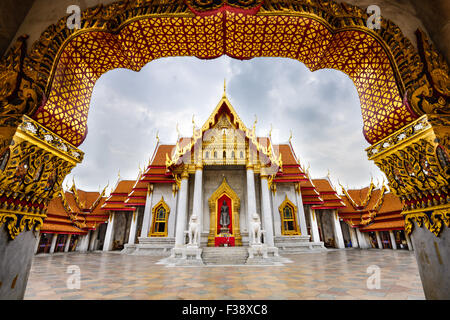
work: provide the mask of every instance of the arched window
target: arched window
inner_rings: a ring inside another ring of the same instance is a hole
[[[170,210],[162,197],[160,201],[153,207],[152,212],[152,227],[149,236],[152,237],[167,237],[167,233],[168,219]]]
[[[240,157],[242,160],[243,156],[243,151],[240,151]]]
[[[232,159],[236,158],[235,157],[235,153],[236,152],[232,151],[231,156]]]
[[[282,204],[280,205],[279,210],[281,218],[282,235],[300,235],[296,215],[297,217],[297,207],[288,199],[286,194],[286,197]]]
[[[206,151],[205,156],[206,159],[210,158],[209,157],[209,151]]]
[[[214,151],[214,158],[217,159],[217,151]]]

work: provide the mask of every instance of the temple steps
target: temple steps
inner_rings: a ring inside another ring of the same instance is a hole
[[[247,247],[203,247],[202,258],[204,265],[245,265],[248,258],[248,252]]]

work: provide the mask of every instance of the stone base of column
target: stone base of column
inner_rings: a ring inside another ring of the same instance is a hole
[[[3,225],[0,231],[0,251],[1,255],[0,264],[0,281],[2,284],[0,287],[0,300],[20,300],[24,298],[26,288],[33,257],[34,257],[34,249],[37,238],[34,233],[34,231],[24,231],[17,236],[13,241],[11,241]]]
[[[431,300],[450,300],[450,279],[449,275],[450,265],[450,228],[444,227],[438,238],[425,227],[418,227],[415,221],[413,230],[410,236],[412,241],[422,283],[426,299]]]

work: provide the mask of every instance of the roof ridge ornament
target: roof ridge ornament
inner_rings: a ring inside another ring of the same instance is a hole
[[[226,78],[224,78],[224,82],[223,93],[223,97],[226,97]]]

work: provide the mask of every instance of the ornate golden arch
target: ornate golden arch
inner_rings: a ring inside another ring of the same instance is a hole
[[[150,231],[148,236],[151,237],[167,237],[168,231],[167,233],[168,226],[168,222],[170,211],[170,209],[166,202],[165,202],[163,196],[160,201],[152,208],[152,223]],[[163,207],[166,213],[165,214],[164,222],[165,224],[165,228],[164,232],[155,232],[155,226],[158,221],[157,216],[157,212],[160,207]]]
[[[297,216],[297,206],[288,199],[287,195],[286,195],[284,200],[279,207],[279,210],[281,222],[282,235],[286,235],[290,236],[295,235],[300,235],[300,234]],[[294,229],[293,231],[285,230],[284,222],[284,218],[283,211],[286,206],[289,206],[292,210],[293,215]]]
[[[347,74],[353,81],[360,97],[364,136],[372,146],[367,153],[388,176],[389,181],[408,209],[432,208],[439,203],[448,206],[448,173],[422,170],[427,177],[441,175],[445,177],[445,186],[438,191],[423,184],[423,179],[412,176],[405,192],[395,173],[403,166],[396,158],[405,159],[404,153],[409,154],[411,163],[420,163],[422,159],[411,151],[419,146],[410,145],[410,135],[419,136],[424,128],[416,127],[421,122],[429,124],[432,129],[426,140],[421,139],[421,144],[442,145],[448,155],[450,148],[447,130],[450,122],[450,81],[448,64],[424,33],[417,29],[417,50],[394,23],[383,17],[380,30],[372,30],[365,26],[370,14],[356,6],[329,0],[227,0],[206,2],[195,0],[125,0],[90,8],[82,12],[80,29],[68,30],[66,16],[49,26],[27,51],[27,36],[20,37],[10,50],[0,61],[0,160],[9,148],[10,157],[0,175],[0,197],[5,198],[0,217],[0,225],[7,222],[10,229],[15,225],[16,213],[28,215],[37,213],[44,217],[49,203],[66,175],[82,158],[82,152],[75,148],[85,140],[87,132],[87,120],[91,95],[96,81],[103,73],[116,68],[126,68],[137,71],[150,61],[163,57],[178,56],[194,56],[205,60],[225,55],[239,59],[250,59],[256,57],[282,57],[295,59],[303,63],[312,71],[327,68],[334,68]],[[34,165],[38,167],[39,157],[33,159],[32,169],[27,170],[24,184],[18,184],[9,173],[19,166],[13,156],[27,157],[35,151],[18,148],[22,142],[49,152],[53,156],[52,165],[44,170],[55,168],[54,172],[36,176],[37,181],[33,180]],[[30,135],[25,140],[19,135],[21,131]],[[435,152],[431,157],[437,161]],[[30,198],[31,189],[36,190]],[[397,156],[385,159],[388,155]]]
[[[235,191],[231,188],[224,177],[222,182],[218,189],[213,193],[209,199],[210,219],[210,230],[208,238],[208,246],[214,246],[215,242],[215,238],[218,236],[217,223],[217,219],[218,201],[224,194],[231,198],[232,206],[232,228],[236,246],[242,246],[242,237],[240,231],[239,216],[240,204],[240,200],[238,196]]]
[[[365,137],[371,143],[379,141],[424,113],[448,113],[448,65],[429,43],[422,33],[418,33],[419,53],[396,25],[383,18],[380,30],[371,30],[365,26],[369,16],[364,10],[356,6],[332,1],[306,0],[255,0],[251,1],[227,0],[204,3],[194,0],[154,1],[128,0],[87,9],[82,13],[81,28],[69,30],[66,24],[67,16],[50,26],[33,45],[28,55],[24,53],[25,39],[21,38],[18,43],[0,65],[0,73],[7,69],[5,92],[0,94],[0,102],[16,113],[27,114],[66,140],[77,146],[84,140],[87,133],[86,125],[91,94],[95,82],[103,73],[115,68],[126,68],[137,71],[150,61],[167,56],[194,56],[205,59],[215,58],[225,54],[238,59],[250,59],[254,57],[283,57],[297,59],[313,71],[331,67],[351,76],[360,97]],[[12,96],[30,97],[18,105],[11,104]],[[432,50],[429,55],[423,49]]]

